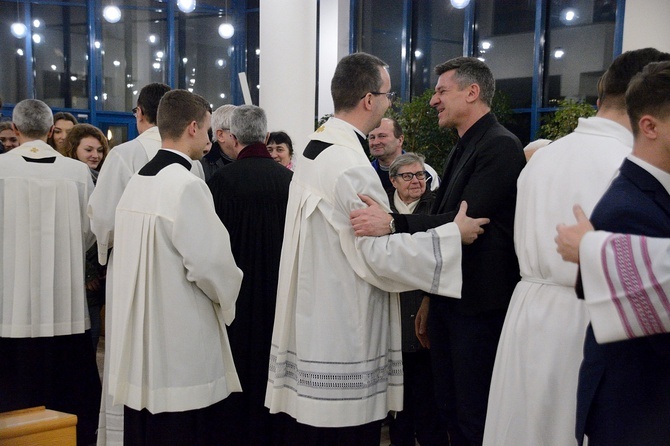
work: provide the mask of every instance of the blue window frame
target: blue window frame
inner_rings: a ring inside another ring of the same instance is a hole
[[[511,128],[525,142],[535,139],[541,124],[542,115],[556,111],[553,99],[575,98],[596,104],[594,94],[597,79],[622,49],[625,0],[540,0],[520,2],[516,0],[472,0],[464,10],[456,10],[445,0],[351,0],[352,23],[351,49],[370,52],[389,62],[393,87],[405,101],[434,86],[436,79],[432,71],[434,66],[450,58],[462,55],[479,57],[485,60],[496,76],[497,87],[511,97],[516,123]],[[574,13],[568,21],[563,15],[571,8]]]

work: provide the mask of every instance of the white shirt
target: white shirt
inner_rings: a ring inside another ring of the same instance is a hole
[[[64,157],[43,141],[38,140],[25,143],[0,157],[0,214],[2,225],[0,240],[0,337],[25,338],[67,335],[81,333],[90,326],[84,288],[84,258],[86,249],[94,243],[85,209],[93,186],[89,168],[79,161]],[[53,163],[28,162],[23,157],[33,159],[56,158]]]

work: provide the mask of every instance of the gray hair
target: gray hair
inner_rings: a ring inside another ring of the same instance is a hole
[[[490,69],[485,63],[474,57],[457,57],[440,64],[435,67],[435,74],[439,76],[448,71],[455,70],[455,79],[458,85],[461,90],[466,87],[472,84],[477,84],[480,89],[479,99],[489,107],[491,107],[495,91],[495,81],[492,73]]]
[[[398,174],[398,171],[400,167],[417,163],[421,164],[422,167],[425,171],[425,163],[424,165],[425,158],[423,155],[416,153],[412,152],[408,152],[398,156],[391,164],[389,170],[389,176],[393,177]]]
[[[230,131],[237,139],[240,144],[244,146],[259,142],[264,142],[267,132],[267,120],[266,115],[263,109],[257,106],[251,105],[243,105],[237,107],[233,112],[230,121]]]
[[[18,103],[15,107],[12,114],[12,121],[21,134],[30,138],[41,138],[47,136],[53,125],[53,118],[52,111],[48,105],[41,101],[36,99],[27,99]]]
[[[212,142],[216,142],[216,130],[224,130],[229,131],[231,118],[233,111],[238,107],[232,104],[227,104],[221,106],[215,110],[212,114],[211,119],[211,126],[213,134]]]

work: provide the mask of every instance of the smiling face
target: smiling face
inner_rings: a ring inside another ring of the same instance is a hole
[[[11,150],[19,146],[18,138],[15,133],[12,129],[7,129],[0,131],[0,141],[4,145],[5,151]]]
[[[284,166],[288,166],[291,161],[290,152],[287,144],[285,143],[275,144],[277,143],[268,143],[267,146],[268,151],[273,159]]]
[[[456,71],[450,70],[440,75],[435,88],[435,92],[431,98],[430,105],[438,111],[438,124],[440,128],[457,128],[466,121],[468,112],[467,101],[469,91],[468,87],[461,89],[455,77]]]
[[[87,164],[92,169],[97,170],[98,167],[103,158],[104,154],[103,146],[97,138],[90,136],[86,136],[80,140],[79,144],[76,150],[76,155],[77,159]]]
[[[401,166],[398,170],[398,176],[391,177],[391,182],[396,189],[400,198],[404,203],[409,204],[419,199],[425,193],[426,187],[426,179],[419,180],[415,175],[410,181],[404,180],[400,175],[403,173],[414,173],[424,171],[424,166],[420,163],[417,162],[412,164]]]
[[[388,166],[396,157],[402,153],[403,134],[398,138],[395,137],[393,125],[392,121],[388,119],[383,119],[378,127],[371,131],[368,136],[371,155],[380,160],[383,165]]]
[[[54,143],[56,146],[56,148],[59,152],[64,153],[66,148],[65,147],[65,143],[67,135],[74,125],[71,121],[62,119],[56,121],[54,125],[53,136]]]

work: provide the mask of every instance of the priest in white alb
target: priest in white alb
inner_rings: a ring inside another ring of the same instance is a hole
[[[378,126],[391,101],[390,80],[384,61],[364,53],[345,56],[338,64],[331,86],[336,114],[312,135],[311,141],[299,158],[290,188],[279,275],[277,303],[271,349],[266,404],[272,413],[282,412],[283,426],[277,444],[292,445],[379,445],[381,422],[390,410],[402,410],[402,360],[398,292],[417,289],[442,295],[461,296],[461,228],[465,242],[472,242],[488,219],[470,219],[465,216],[465,204],[455,223],[447,224],[425,233],[356,238],[349,220],[350,211],[365,206],[357,194],[366,194],[388,208],[388,198],[362,147],[366,134]]]
[[[84,285],[84,253],[94,242],[85,208],[94,185],[89,170],[85,164],[63,156],[46,143],[53,127],[52,110],[41,100],[27,99],[18,103],[13,110],[13,128],[21,145],[0,157],[0,300],[0,412],[40,406],[77,415],[77,444],[92,444],[96,439],[97,413],[101,388],[89,331],[90,325]]]

